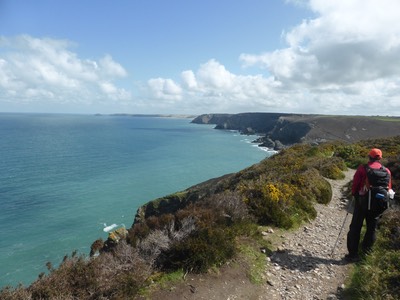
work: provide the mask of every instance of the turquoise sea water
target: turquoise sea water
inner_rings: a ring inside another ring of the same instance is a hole
[[[129,228],[132,224],[137,208],[150,200],[176,192],[211,178],[238,171],[255,163],[270,155],[249,142],[255,137],[242,136],[233,132],[214,130],[212,126],[191,124],[189,119],[111,116],[34,114],[0,114],[0,287],[22,283],[26,285],[36,279],[39,273],[46,271],[45,263],[50,261],[56,266],[65,255],[75,251],[88,255],[92,242],[98,238],[108,238],[103,230],[105,225],[122,224]]]

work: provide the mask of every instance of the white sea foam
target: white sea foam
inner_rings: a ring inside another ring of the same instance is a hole
[[[103,231],[105,232],[109,232],[116,228],[117,226],[118,228],[118,225],[114,223],[114,224],[107,226],[106,223],[104,223],[104,227]]]
[[[258,145],[254,145],[254,147],[257,147],[261,150],[267,152],[271,154],[275,154],[279,152],[277,151],[267,147],[263,147]]]

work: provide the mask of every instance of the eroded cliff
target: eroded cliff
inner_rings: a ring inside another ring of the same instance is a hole
[[[196,117],[192,122],[199,124],[216,124],[216,129],[237,130],[243,134],[257,134],[262,136],[255,141],[263,146],[279,150],[284,146],[290,145],[301,142],[317,143],[328,141],[338,140],[348,142],[355,142],[365,139],[391,137],[397,135],[400,131],[400,117],[366,116],[337,116],[275,113],[241,113],[239,114],[207,114]]]

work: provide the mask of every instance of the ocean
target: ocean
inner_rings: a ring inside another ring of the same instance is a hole
[[[173,118],[48,114],[24,114],[0,113],[0,288],[9,285],[15,286],[20,283],[27,286],[34,281],[41,272],[47,272],[46,263],[50,262],[56,267],[64,257],[75,251],[88,256],[92,242],[99,238],[108,238],[104,228],[114,224],[129,228],[132,224],[137,208],[148,201],[179,191],[206,180],[243,169],[272,155],[251,143],[255,136],[242,136],[236,132],[215,130],[212,125],[190,124],[191,119]]]

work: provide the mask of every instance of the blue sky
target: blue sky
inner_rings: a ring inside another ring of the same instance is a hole
[[[356,0],[348,1],[326,0],[250,0],[243,1],[139,0],[105,1],[0,0],[0,112],[137,113],[197,114],[222,112],[233,113],[253,111],[337,114],[400,115],[400,23],[400,2],[396,0]]]

